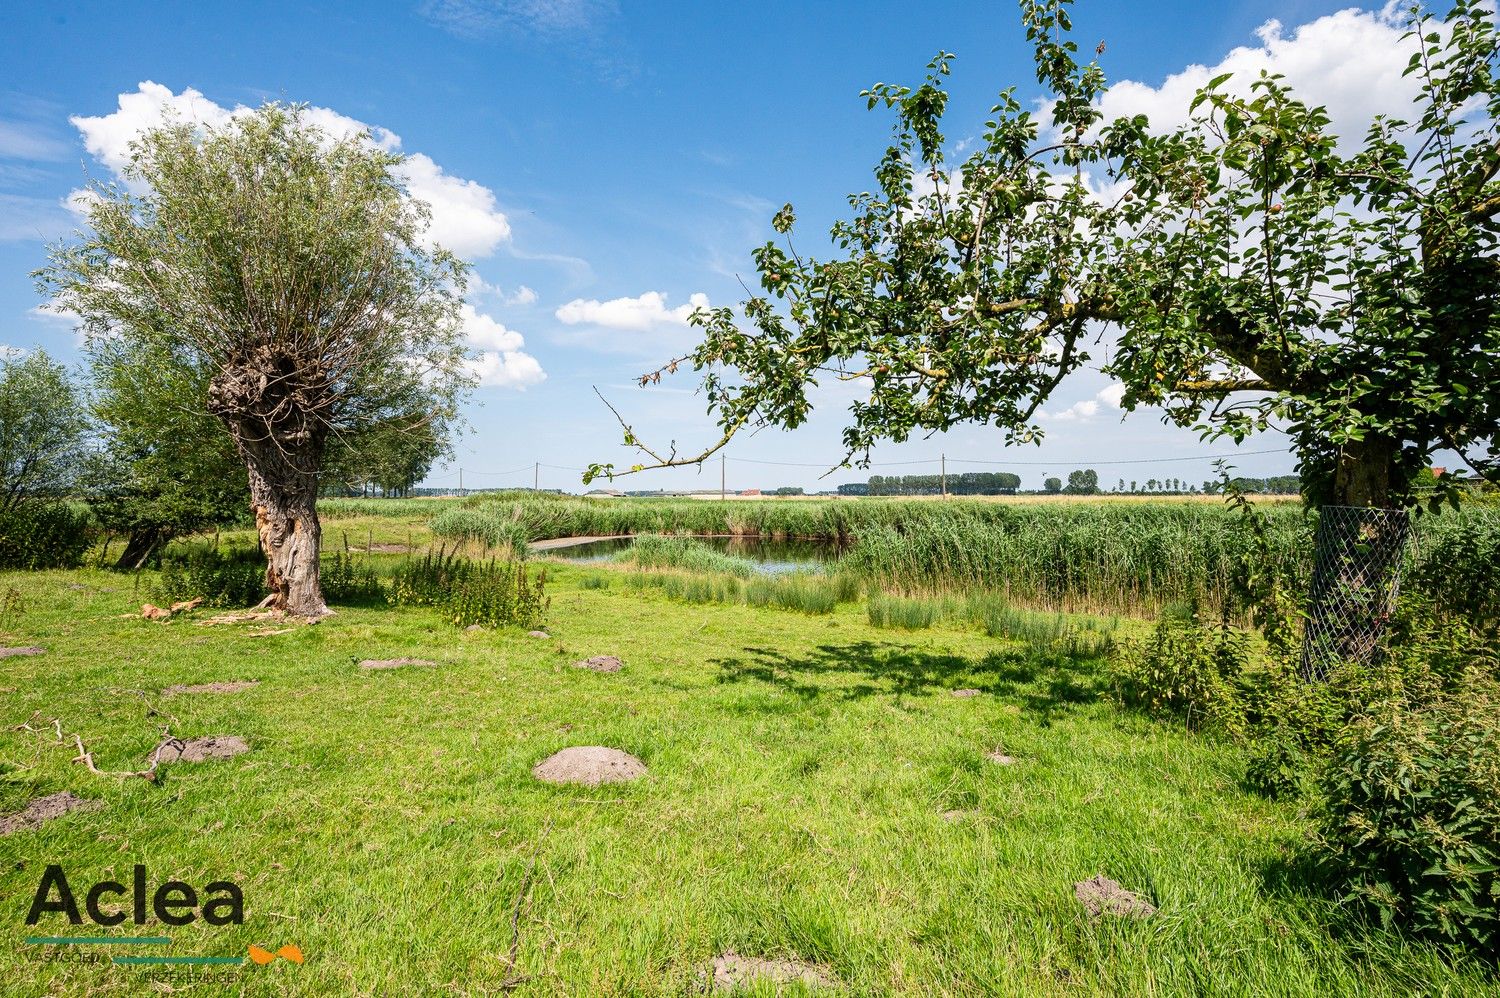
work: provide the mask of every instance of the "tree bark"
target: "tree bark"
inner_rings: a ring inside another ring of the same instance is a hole
[[[267,467],[247,458],[251,496],[251,506],[262,548],[267,558],[265,585],[271,597],[270,606],[298,616],[321,617],[330,613],[321,592],[319,565],[321,528],[316,509],[316,475],[285,467]]]
[[[1377,434],[1369,434],[1363,440],[1347,443],[1340,453],[1335,473],[1333,504],[1360,507],[1396,508],[1393,494],[1393,473],[1396,469],[1398,449],[1394,441]]]
[[[261,347],[233,366],[227,366],[209,383],[209,410],[223,422],[248,470],[252,511],[267,564],[265,580],[270,606],[294,615],[316,618],[330,614],[321,592],[319,564],[322,531],[315,508],[327,429],[314,417],[316,400],[307,389],[300,372],[306,361]]]
[[[162,532],[156,528],[138,528],[131,531],[124,551],[115,564],[115,568],[121,570],[132,570],[140,568],[160,545],[163,539]]]

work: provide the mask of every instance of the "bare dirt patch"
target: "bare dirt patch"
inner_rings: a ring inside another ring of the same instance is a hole
[[[541,761],[532,770],[533,776],[545,782],[560,784],[567,783],[594,786],[609,783],[628,782],[646,774],[646,765],[637,757],[616,749],[598,746],[579,746],[564,749]]]
[[[956,823],[961,821],[968,817],[971,813],[970,811],[957,809],[941,811],[941,817],[946,821],[950,823]]]
[[[210,693],[236,693],[251,689],[259,685],[259,680],[244,681],[214,682],[205,684],[187,685],[174,685],[164,688],[163,694],[169,696],[181,694]]]
[[[32,800],[21,812],[0,817],[0,836],[37,828],[47,821],[61,816],[71,811],[98,808],[101,802],[80,798],[67,791],[63,791]]]
[[[999,749],[995,749],[985,754],[985,758],[999,765],[1008,766],[1016,764],[1018,760],[1014,757],[1005,753]]]
[[[731,950],[714,959],[706,971],[711,990],[730,990],[755,986],[760,983],[779,985],[799,983],[810,988],[834,986],[838,981],[827,970],[815,964],[793,959],[780,958],[774,959],[741,956]]]
[[[592,657],[573,663],[573,667],[603,673],[612,673],[619,672],[623,666],[623,662],[616,656],[601,655]]]
[[[532,630],[527,633],[527,637],[542,639],[550,639],[550,635],[548,632],[541,630]]]
[[[363,660],[358,663],[359,668],[369,670],[384,670],[415,666],[420,667],[434,667],[438,665],[437,661],[419,658],[402,657],[404,658],[386,659],[382,660],[372,659]]]
[[[167,738],[160,743],[151,756],[162,763],[181,762],[197,762],[229,758],[248,752],[251,747],[242,737],[230,735],[204,736],[189,739]]]
[[[952,691],[951,696],[958,698],[967,698],[977,696],[981,693],[976,689],[966,688]]]
[[[1101,874],[1090,879],[1074,883],[1075,897],[1094,920],[1105,914],[1138,919],[1154,915],[1157,909],[1153,904],[1140,895],[1125,889],[1117,882]]]
[[[0,659],[11,657],[40,655],[45,653],[45,649],[37,646],[25,646],[23,647],[6,647],[0,648]]]

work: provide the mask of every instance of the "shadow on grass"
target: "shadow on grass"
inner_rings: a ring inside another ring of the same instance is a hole
[[[761,682],[808,701],[847,701],[874,696],[915,697],[967,688],[1018,703],[1045,723],[1051,713],[1095,701],[1107,687],[1099,662],[1033,651],[996,652],[977,659],[913,649],[899,645],[860,641],[843,644],[826,644],[793,653],[758,647],[745,648],[742,655],[717,659],[718,684]]]

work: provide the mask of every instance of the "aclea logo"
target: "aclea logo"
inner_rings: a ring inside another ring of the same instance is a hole
[[[130,897],[130,909],[135,925],[147,924],[148,898],[151,913],[162,923],[175,926],[187,925],[199,917],[211,925],[243,924],[243,895],[238,885],[228,881],[216,881],[206,884],[201,894],[184,881],[168,880],[148,893],[146,867],[138,863],[133,869]],[[83,920],[76,897],[60,865],[47,865],[24,923],[35,926],[46,913],[65,914],[69,922],[77,926]],[[105,912],[100,904],[123,899],[127,892],[126,885],[112,880],[105,880],[91,886],[83,898],[83,909],[90,921],[102,926],[117,926],[128,917],[125,911]]]

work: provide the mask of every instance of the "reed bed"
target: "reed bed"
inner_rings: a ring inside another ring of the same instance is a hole
[[[1150,502],[1042,502],[1015,504],[968,500],[816,500],[727,503],[686,499],[602,499],[520,493],[492,493],[460,500],[338,500],[339,508],[419,507],[447,518],[450,510],[476,515],[523,540],[568,536],[655,534],[710,534],[822,540],[849,546],[840,569],[882,589],[911,594],[997,592],[1008,602],[1053,610],[1152,615],[1171,602],[1195,601],[1207,611],[1240,613],[1235,596],[1248,566],[1281,577],[1291,591],[1306,591],[1317,519],[1296,502],[1258,502],[1266,524],[1266,548],[1262,550],[1239,512],[1213,502],[1166,499]],[[1460,511],[1417,517],[1410,583],[1456,609],[1493,613],[1500,604],[1500,506],[1476,502]],[[469,523],[455,515],[448,524]]]

